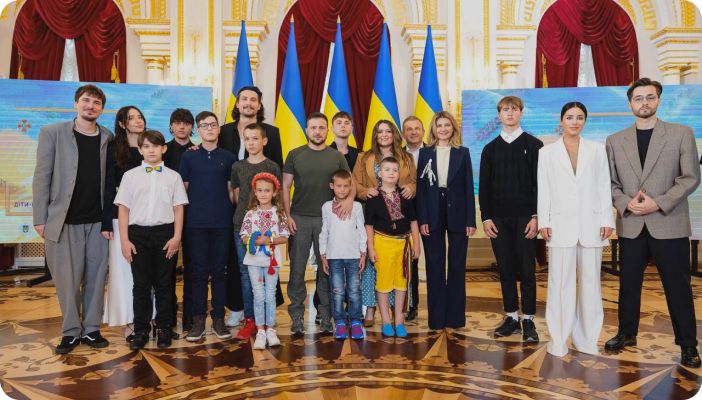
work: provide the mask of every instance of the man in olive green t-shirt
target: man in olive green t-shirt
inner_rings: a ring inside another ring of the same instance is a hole
[[[339,169],[350,170],[343,155],[337,151],[326,146],[328,127],[327,117],[319,112],[308,115],[306,131],[308,144],[292,150],[287,156],[283,169],[283,199],[291,236],[289,240],[290,268],[290,276],[287,291],[290,299],[289,312],[292,322],[292,333],[294,337],[301,337],[304,333],[304,303],[307,293],[304,277],[310,248],[313,244],[316,259],[321,260],[319,249],[319,236],[322,225],[321,206],[334,197],[329,185],[332,174]],[[320,301],[318,309],[322,323],[321,328],[322,334],[332,334],[329,286],[328,278],[321,268],[317,268],[317,290]],[[335,206],[335,212],[344,217],[348,217],[352,209],[355,190],[352,184],[352,192],[347,200]],[[290,200],[293,183],[295,188],[291,206]]]

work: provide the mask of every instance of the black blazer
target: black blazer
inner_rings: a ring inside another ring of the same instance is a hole
[[[265,123],[261,123],[265,129],[268,142],[264,148],[263,153],[266,157],[278,164],[282,171],[283,166],[282,147],[280,137],[279,128]],[[239,150],[241,145],[241,140],[237,128],[238,120],[230,123],[224,124],[221,128],[220,134],[218,142],[218,147],[225,149],[231,152],[238,158]],[[248,157],[248,153],[245,151],[245,157]]]
[[[450,149],[450,158],[446,192],[447,196],[448,218],[447,227],[450,232],[465,232],[467,227],[476,227],[475,202],[472,167],[469,150],[464,147],[454,148]],[[430,160],[432,173],[437,177],[437,167],[436,150],[433,146],[420,149],[417,172],[417,215],[419,225],[428,224],[430,232],[436,230],[439,218],[438,214],[440,193],[438,183],[435,178],[430,185],[428,172],[424,173]]]

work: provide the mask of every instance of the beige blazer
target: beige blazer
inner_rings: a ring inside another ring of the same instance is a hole
[[[359,154],[353,172],[356,188],[356,197],[362,201],[366,201],[368,197],[368,193],[371,188],[378,188],[378,182],[375,175],[374,169],[375,157],[371,151],[367,151]],[[400,175],[398,185],[400,188],[409,187],[416,195],[416,186],[417,178],[416,167],[413,162],[404,162],[400,158]],[[407,152],[408,160],[413,160],[412,155]]]
[[[700,184],[700,173],[699,158],[693,133],[690,127],[658,120],[654,128],[643,169],[640,164],[635,125],[607,137],[606,146],[609,162],[613,203],[617,211],[617,235],[626,238],[635,238],[640,234],[645,223],[650,235],[657,239],[667,239],[689,237],[691,232],[688,197]],[[638,216],[627,210],[627,204],[641,188],[661,207],[658,211],[644,216]]]
[[[32,187],[33,195],[33,225],[45,225],[45,239],[57,242],[63,227],[72,196],[77,174],[78,162],[78,148],[73,132],[73,120],[41,127],[39,136],[35,168]],[[109,129],[98,125],[100,133],[101,197],[104,196],[107,146],[113,135]]]
[[[581,138],[579,147],[576,172],[574,172],[562,138],[559,140],[540,149],[539,154],[537,179],[538,183],[537,219],[539,228],[551,228],[552,232],[551,240],[546,244],[550,247],[571,247],[579,244],[584,247],[602,247],[608,245],[609,241],[600,239],[600,227],[615,227],[612,207],[609,171],[605,149],[603,144]]]

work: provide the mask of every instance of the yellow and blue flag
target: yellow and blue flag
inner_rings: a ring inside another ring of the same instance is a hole
[[[306,118],[302,88],[294,30],[294,24],[291,19],[290,30],[280,92],[279,94],[275,118],[275,124],[280,130],[283,159],[286,158],[289,151],[300,146],[307,144],[307,138],[305,134]]]
[[[388,31],[387,24],[384,22],[378,59],[377,64],[373,90],[365,133],[364,139],[363,150],[367,152],[371,147],[372,133],[374,125],[380,120],[389,120],[395,123],[399,127],[400,121],[392,69],[388,37]]]
[[[344,111],[353,116],[345,59],[341,31],[341,23],[337,20],[337,26],[332,61],[327,90],[324,108],[324,113],[327,117],[329,121],[329,134],[327,140],[327,145],[334,141],[333,134],[331,130],[332,117],[339,111]],[[356,147],[355,130],[349,138],[349,145]]]
[[[254,85],[253,80],[245,26],[245,21],[241,20],[241,33],[237,52],[236,63],[231,92],[229,100],[225,123],[233,122],[232,113],[236,103],[236,96],[238,92],[242,87]]]
[[[422,122],[425,129],[424,139],[427,139],[431,121],[436,112],[442,111],[442,105],[439,87],[437,69],[431,31],[431,25],[427,26],[427,36],[419,84],[415,108],[415,114]]]

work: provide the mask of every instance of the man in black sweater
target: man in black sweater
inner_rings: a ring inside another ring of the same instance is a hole
[[[537,175],[538,153],[543,144],[540,140],[523,131],[520,126],[523,107],[523,102],[519,97],[507,96],[500,100],[497,106],[498,116],[503,125],[500,135],[486,145],[481,155],[479,189],[479,200],[484,231],[490,238],[499,269],[504,308],[506,316],[503,322],[495,331],[495,337],[502,337],[523,332],[523,341],[528,342],[538,342],[539,338],[533,320],[536,310],[535,249],[535,239],[537,232],[536,210],[537,204]],[[521,301],[523,318],[520,325],[517,280],[521,281]]]

